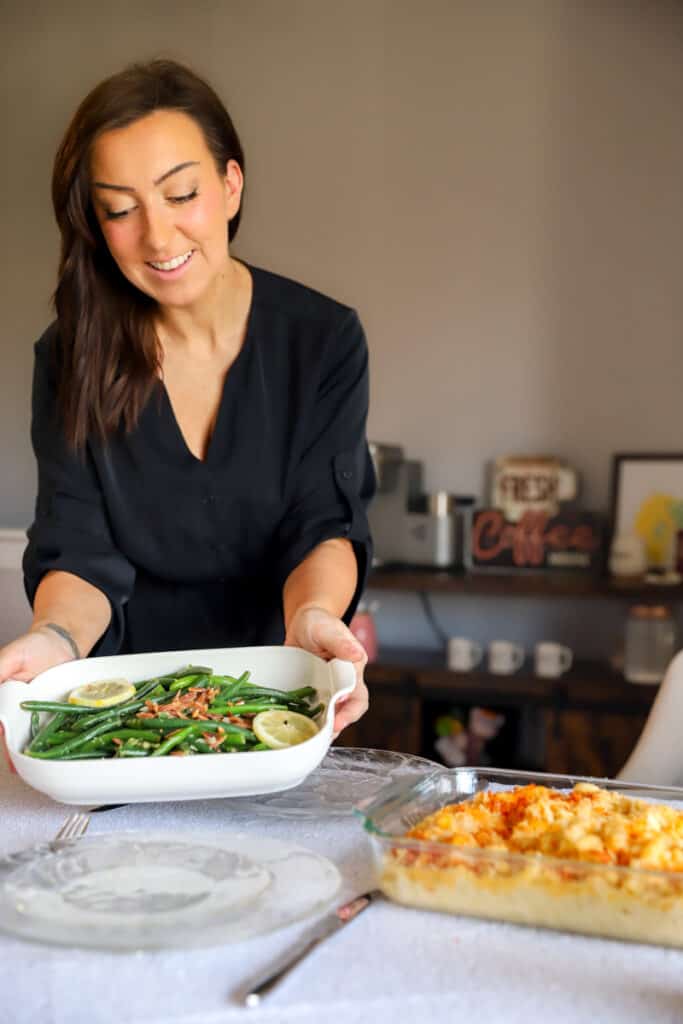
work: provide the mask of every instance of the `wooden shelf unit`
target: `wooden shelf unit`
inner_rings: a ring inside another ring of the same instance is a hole
[[[536,677],[529,666],[510,676],[494,675],[484,671],[464,673],[450,670],[439,652],[415,650],[382,650],[379,661],[368,665],[365,673],[371,697],[369,713],[339,736],[339,744],[397,750],[434,758],[432,749],[425,749],[424,730],[426,719],[437,705],[468,707],[481,706],[498,710],[512,710],[535,716],[543,739],[534,764],[501,764],[497,767],[531,767],[544,771],[601,777],[615,775],[627,759],[641,732],[658,687],[629,684],[605,662],[579,661],[562,678],[550,680]]]
[[[494,675],[482,670],[465,673],[454,672],[447,667],[443,651],[383,649],[377,662],[367,666],[366,677],[371,695],[370,711],[361,721],[343,732],[339,742],[345,745],[378,747],[434,756],[433,751],[425,749],[424,719],[436,703],[523,711],[542,718],[542,749],[538,753],[539,767],[546,771],[603,777],[616,774],[635,745],[657,693],[657,687],[630,684],[605,661],[577,660],[567,674],[552,680],[538,678],[529,664],[510,676]],[[611,599],[651,603],[683,601],[683,585],[656,585],[640,579],[621,581],[589,574],[522,571],[518,573],[447,571],[389,566],[372,569],[367,589],[506,598]]]

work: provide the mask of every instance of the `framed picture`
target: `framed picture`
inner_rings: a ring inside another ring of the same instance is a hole
[[[683,551],[683,453],[630,453],[613,455],[611,491],[611,535],[636,533],[644,541],[649,570],[668,572],[677,568],[679,550]]]

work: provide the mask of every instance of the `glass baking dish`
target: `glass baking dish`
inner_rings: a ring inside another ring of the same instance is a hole
[[[355,807],[369,835],[378,876],[378,887],[391,899],[404,905],[554,929],[683,948],[683,872],[617,866],[531,854],[511,853],[404,838],[406,832],[429,814],[446,805],[461,802],[482,791],[506,789],[534,783],[567,792],[578,782],[592,783],[613,792],[683,809],[683,790],[602,779],[466,767],[435,771],[415,782],[397,782]]]

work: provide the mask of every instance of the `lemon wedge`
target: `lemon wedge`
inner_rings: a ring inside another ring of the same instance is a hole
[[[315,722],[306,716],[296,712],[272,709],[258,713],[253,719],[252,726],[254,732],[258,739],[272,749],[283,749],[303,742],[315,736],[319,730]]]
[[[128,680],[121,678],[116,678],[85,684],[72,691],[69,695],[68,702],[72,704],[96,708],[103,708],[117,705],[135,696],[135,688]]]

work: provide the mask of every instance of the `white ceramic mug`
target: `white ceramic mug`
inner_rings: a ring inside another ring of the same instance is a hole
[[[497,674],[511,674],[518,670],[523,664],[525,655],[524,648],[509,641],[499,640],[490,643],[488,651],[488,667],[490,672]]]
[[[570,648],[555,642],[542,642],[535,645],[535,675],[548,678],[559,677],[571,667],[573,660],[573,654]]]
[[[448,642],[448,667],[453,670],[458,671],[470,671],[476,667],[482,659],[483,653],[482,647],[474,641],[466,637],[451,637]]]

